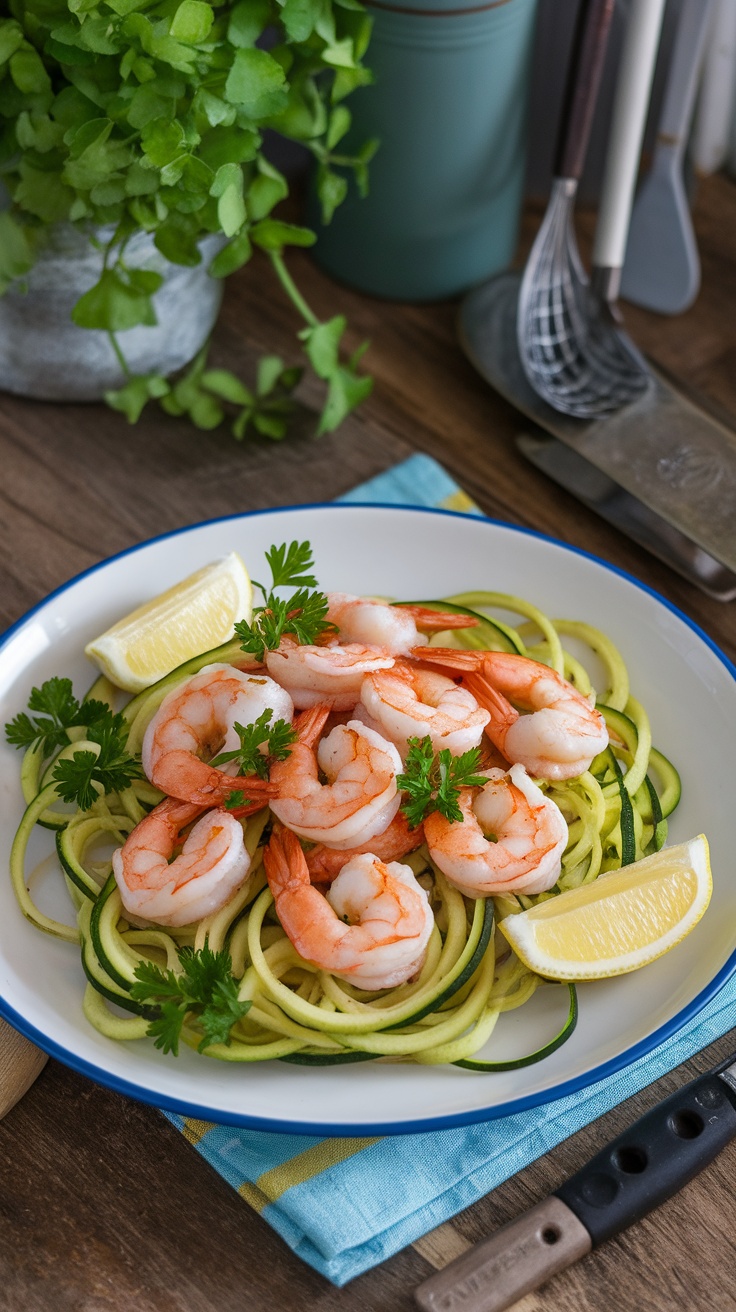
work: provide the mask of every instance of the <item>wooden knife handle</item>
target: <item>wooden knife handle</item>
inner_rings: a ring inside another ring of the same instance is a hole
[[[461,1256],[416,1288],[415,1297],[418,1307],[426,1312],[500,1312],[590,1251],[592,1244],[590,1234],[571,1209],[557,1197],[551,1196]]]
[[[47,1060],[47,1055],[0,1018],[0,1118],[4,1117],[25,1093],[40,1073]]]

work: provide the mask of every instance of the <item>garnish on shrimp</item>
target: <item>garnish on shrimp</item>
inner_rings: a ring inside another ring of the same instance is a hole
[[[235,632],[240,637],[242,649],[262,661],[268,651],[277,649],[286,637],[299,644],[311,644],[326,636],[336,634],[335,626],[327,619],[328,603],[326,595],[316,589],[317,581],[310,571],[313,564],[310,542],[299,543],[295,541],[289,545],[273,546],[265,553],[272,575],[271,588],[267,590],[263,585],[254,581],[254,585],[263,595],[263,604],[254,608],[251,623],[241,621],[235,625]],[[276,589],[289,586],[297,587],[297,591],[287,600],[276,595]]]
[[[287,691],[264,674],[251,674],[225,664],[211,664],[178,686],[166,697],[148,725],[142,747],[143,766],[148,779],[158,788],[170,796],[199,805],[214,805],[224,802],[234,791],[243,791],[250,799],[263,798],[263,805],[275,789],[255,771],[243,777],[231,773],[232,765],[239,757],[239,736],[235,726],[252,724],[267,711],[290,724],[293,716],[293,704]],[[221,769],[210,759],[224,749],[225,768]]]
[[[450,817],[436,810],[426,817],[424,829],[430,855],[452,884],[468,897],[482,897],[503,892],[540,893],[552,887],[559,876],[562,856],[568,840],[567,824],[558,806],[537,787],[520,764],[514,764],[508,772],[495,768],[486,771],[476,782],[481,784],[479,789],[465,787],[460,791],[456,817]]]

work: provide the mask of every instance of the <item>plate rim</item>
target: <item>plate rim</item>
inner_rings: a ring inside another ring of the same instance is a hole
[[[647,1056],[692,1021],[736,973],[736,947],[711,981],[682,1009],[652,1033],[602,1063],[559,1084],[493,1106],[398,1122],[323,1123],[293,1119],[276,1121],[262,1116],[218,1110],[177,1096],[162,1095],[108,1071],[79,1056],[40,1031],[0,995],[0,1016],[27,1039],[69,1068],[102,1086],[168,1113],[224,1125],[269,1132],[345,1137],[368,1134],[389,1135],[425,1132],[494,1120],[553,1102],[590,1087]],[[553,537],[540,531],[488,516],[437,507],[370,501],[319,501],[290,506],[271,507],[220,516],[176,528],[134,544],[78,572],[38,601],[0,635],[0,650],[40,610],[87,577],[124,558],[158,543],[214,525],[272,515],[318,510],[343,512],[361,509],[444,516],[480,522],[528,536],[585,559],[622,578],[652,598],[682,621],[716,655],[736,684],[736,666],[714,640],[679,607],[627,571],[578,546]]]

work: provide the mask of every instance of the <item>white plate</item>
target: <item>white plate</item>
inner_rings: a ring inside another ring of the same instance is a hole
[[[105,1085],[151,1103],[192,1116],[262,1129],[334,1134],[407,1132],[490,1119],[578,1090],[633,1061],[676,1032],[701,1008],[735,970],[736,882],[733,865],[733,726],[736,710],[736,671],[703,633],[651,591],[593,558],[534,534],[474,517],[410,509],[352,505],[307,507],[226,518],[167,535],[100,564],[57,591],[9,631],[0,648],[0,708],[3,723],[26,706],[29,689],[54,674],[71,676],[80,694],[94,676],[82,653],[85,643],[117,618],[206,563],[236,548],[258,576],[264,552],[272,543],[309,538],[313,544],[318,578],[323,588],[410,598],[437,597],[472,588],[498,589],[525,597],[553,616],[585,620],[602,628],[619,645],[631,673],[633,692],[649,710],[656,745],[680,767],[683,799],[670,824],[670,843],[705,832],[710,840],[715,887],[710,910],[683,944],[640,972],[580,987],[579,1027],[565,1045],[538,1065],[498,1074],[479,1074],[452,1067],[361,1064],[339,1068],[307,1069],[275,1062],[246,1067],[211,1061],[187,1050],[177,1059],[162,1054],[147,1039],[127,1045],[107,1039],[88,1026],[80,1009],[84,980],[77,948],[40,934],[22,917],[7,879],[0,885],[0,1010],[12,1024],[65,1063]],[[502,1019],[493,1047],[494,1058],[522,1055],[555,1033],[566,1011],[566,990],[544,989],[524,1008]],[[1,850],[6,854],[23,809],[18,778],[19,754],[5,745],[0,750],[0,778],[4,815]],[[51,834],[38,830],[36,856],[50,847]]]

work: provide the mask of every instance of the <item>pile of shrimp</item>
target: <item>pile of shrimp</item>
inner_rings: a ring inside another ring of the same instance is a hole
[[[646,745],[645,713],[630,698],[624,664],[606,639],[584,625],[554,624],[520,600],[482,593],[488,605],[511,605],[528,618],[518,633],[467,609],[395,605],[333,592],[327,617],[337,631],[318,645],[299,645],[287,637],[258,664],[231,645],[184,679],[169,678],[130,705],[131,742],[139,740],[146,781],[96,805],[104,830],[120,835],[111,859],[114,879],[106,922],[116,941],[123,977],[141,957],[173,963],[181,946],[227,948],[249,1012],[213,1055],[230,1060],[355,1060],[370,1056],[438,1063],[468,1059],[486,1042],[500,1013],[523,1003],[539,983],[506,949],[499,960],[486,906],[508,915],[620,864],[620,789],[611,769],[609,729],[584,668],[561,648],[559,632],[572,632],[593,646],[606,667],[608,705],[632,712]],[[412,741],[425,739],[454,756],[479,749],[478,782],[458,793],[460,819],[448,820],[435,809],[413,828],[403,811],[400,781]],[[240,775],[234,762],[213,763],[239,746],[238,731],[266,713],[292,727],[290,750],[261,773]],[[117,1019],[97,993],[84,1007],[92,1023],[115,1038],[145,1034],[145,1019]],[[615,750],[643,789],[636,842],[643,853],[658,819],[648,811],[640,762],[617,741]],[[83,863],[91,832],[89,812],[69,822]]]

